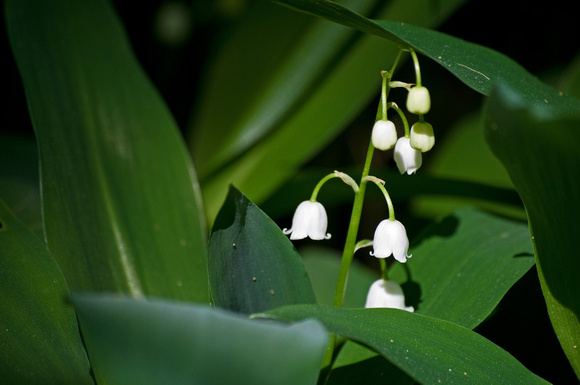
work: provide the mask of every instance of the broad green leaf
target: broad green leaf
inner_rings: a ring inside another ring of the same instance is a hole
[[[19,0],[6,2],[6,13],[10,41],[23,82],[40,152],[44,226],[49,248],[57,260],[72,291],[108,291],[202,301],[208,302],[205,240],[194,172],[182,139],[168,110],[136,61],[123,30],[111,6],[105,1],[93,0],[84,2]]]
[[[468,86],[485,95],[489,95],[494,85],[499,81],[508,85],[521,95],[527,102],[537,106],[548,103],[557,111],[569,113],[575,110],[578,104],[569,98],[564,98],[559,92],[543,83],[518,64],[506,56],[494,50],[453,37],[439,32],[402,22],[393,16],[388,16],[388,20],[371,20],[343,6],[328,0],[322,0],[314,2],[307,0],[274,0],[278,3],[299,11],[305,12],[355,29],[393,41],[403,48],[412,48],[435,61],[455,75]]]
[[[423,233],[421,242],[416,245],[412,243],[409,251],[413,256],[404,264],[395,263],[388,274],[390,278],[399,282],[405,292],[407,305],[413,305],[418,313],[449,321],[471,329],[480,324],[495,308],[507,292],[534,264],[533,251],[527,226],[521,223],[497,217],[472,208],[464,208],[431,226]],[[374,362],[375,371],[367,373],[368,378],[380,378],[381,372],[392,369],[363,349],[351,343],[346,343],[340,352],[336,366],[344,376]],[[358,306],[362,307],[366,298],[366,292],[359,290]],[[374,279],[368,278],[367,289],[374,280],[379,278],[378,273]],[[315,279],[318,275],[313,275],[313,286],[317,286]]]
[[[274,222],[238,190],[232,186],[211,231],[208,248],[208,266],[210,290],[213,303],[218,306],[242,313],[250,313],[267,310],[284,305],[303,303],[315,303],[315,298],[309,278],[299,255],[288,238]]]
[[[67,285],[57,264],[43,243],[5,207],[4,203],[0,201],[0,371],[1,384],[30,384],[34,383],[53,384],[93,384],[89,364],[80,336],[74,311],[65,304],[65,297],[68,293]]]
[[[580,378],[580,279],[580,260],[578,256],[578,219],[580,215],[580,156],[578,150],[580,142],[580,107],[576,111],[576,116],[557,116],[549,103],[541,109],[529,103],[512,89],[501,85],[489,100],[486,116],[486,139],[492,150],[506,168],[525,205],[535,249],[536,259],[541,284],[553,327],[566,354],[576,373]]]
[[[0,138],[0,195],[12,212],[31,230],[41,238],[44,236],[41,213],[41,205],[38,163],[38,152],[36,143],[33,137],[15,136],[3,134]]]
[[[313,287],[317,300],[317,304],[332,305],[334,301],[335,290],[341,262],[341,254],[339,251],[321,247],[307,247],[299,250]],[[348,283],[343,304],[343,307],[363,307],[365,303],[368,290],[370,286],[379,276],[374,272],[355,259],[350,267],[349,274]]]
[[[380,71],[390,68],[399,48],[375,37],[358,34],[351,30],[347,42],[330,60],[321,53],[326,54],[327,39],[321,38],[317,43],[307,40],[308,44],[317,44],[314,49],[306,50],[310,45],[299,46],[301,50],[288,52],[303,55],[289,60],[297,66],[293,68],[283,68],[289,74],[300,73],[308,68],[301,64],[314,59],[324,60],[330,64],[323,69],[319,78],[312,79],[310,74],[301,77],[311,79],[310,87],[303,90],[295,104],[287,103],[284,88],[278,90],[276,103],[281,103],[286,109],[276,108],[275,112],[282,112],[275,119],[271,116],[269,133],[258,141],[247,151],[242,153],[233,161],[222,165],[220,169],[206,176],[202,184],[202,189],[208,222],[213,220],[227,192],[227,185],[232,182],[253,201],[259,204],[342,131],[373,98],[378,99],[380,84]],[[385,3],[377,2],[376,13],[383,17],[397,17],[420,25],[435,26],[464,1],[460,0],[441,1],[435,7],[431,0],[410,3],[406,0],[398,0]],[[214,91],[231,95],[233,100],[229,103],[237,103],[240,93],[234,92],[228,87]],[[210,108],[218,110],[216,115],[224,116],[224,103],[213,103]],[[318,31],[336,28],[329,23],[322,23],[314,29]],[[255,106],[252,110],[259,111],[267,105],[262,103]],[[268,77],[265,73],[253,81],[259,82]],[[199,148],[206,144],[202,142],[189,145]],[[252,131],[251,120],[243,130]],[[299,82],[293,82],[290,87],[301,87]],[[342,39],[343,33],[339,28],[337,36]],[[277,44],[276,36],[272,35],[273,44]],[[416,8],[422,8],[423,12],[416,12]],[[369,122],[369,135],[373,122]],[[230,66],[236,66],[235,62],[231,61]],[[230,126],[238,124],[234,120]]]
[[[516,282],[534,265],[533,250],[527,225],[501,218],[470,208],[466,208],[457,211],[426,231],[422,242],[415,246],[412,244],[409,252],[414,256],[404,265],[396,263],[390,272],[390,278],[400,282],[406,294],[407,305],[414,305],[416,312],[456,323],[468,328],[474,328],[490,314],[512,285]]]
[[[202,180],[212,172],[243,152],[277,127],[288,114],[299,105],[325,73],[352,36],[352,31],[313,19],[281,7],[269,1],[255,1],[249,3],[249,9],[240,24],[233,30],[208,69],[199,105],[191,123],[194,129],[191,144],[195,163]],[[347,0],[348,4],[364,13],[376,6],[377,0]]]
[[[330,332],[353,340],[363,344],[378,352],[419,382],[423,384],[456,383],[465,384],[489,384],[498,383],[521,384],[546,384],[546,382],[528,370],[507,352],[478,334],[470,330],[446,321],[396,309],[346,309],[315,305],[294,305],[276,309],[266,313],[254,315],[257,317],[264,317],[287,321],[297,321],[313,318],[320,320]]]
[[[407,384],[410,385],[416,382],[404,372],[384,357],[372,350],[348,339],[340,351],[333,365],[332,370],[328,378],[327,385],[348,385],[352,384],[381,385],[386,383],[391,384],[403,385]]]
[[[412,243],[409,251],[413,256],[404,264],[394,263],[390,269],[389,277],[401,284],[406,294],[407,305],[412,305],[418,313],[446,320],[473,329],[490,314],[510,288],[534,265],[533,250],[526,224],[495,216],[472,208],[463,208],[426,229],[421,237],[422,241]],[[318,304],[331,304],[341,255],[309,248],[303,254],[306,267],[318,296],[324,300]],[[369,285],[381,275],[355,264],[347,286],[349,301],[345,307],[364,307]],[[359,253],[369,252],[363,249]]]
[[[429,176],[441,179],[478,183],[482,186],[488,186],[485,190],[481,188],[479,196],[463,196],[461,187],[457,186],[459,191],[445,194],[432,195],[428,193],[429,187],[418,190],[421,194],[412,200],[413,212],[423,217],[438,218],[451,213],[458,208],[468,205],[474,206],[517,219],[525,220],[526,216],[524,208],[506,171],[485,143],[483,135],[483,122],[481,118],[481,110],[468,115],[446,130],[444,140],[437,144],[436,151],[431,151],[427,160],[420,169]],[[507,191],[511,191],[515,202],[509,205],[490,194],[491,187],[503,188]],[[422,194],[426,189],[428,194]]]
[[[230,384],[275,384],[280,385],[315,384],[328,340],[327,333],[320,323],[314,320],[308,320],[291,326],[249,319],[230,312],[205,306],[158,300],[152,301],[104,296],[76,295],[71,299],[77,311],[89,354],[94,365],[95,375],[100,384],[114,385],[203,384],[213,385]]]
[[[387,379],[391,383],[402,384],[407,383],[411,385],[414,381],[403,372],[384,358],[368,348],[347,340],[341,347],[332,366],[332,370],[326,383],[327,385],[356,384],[384,384]],[[334,293],[340,266],[341,256],[340,252],[320,247],[308,247],[300,250],[306,269],[310,277],[317,299],[317,303],[323,305],[333,305]],[[343,307],[348,308],[364,307],[369,287],[379,277],[379,273],[373,271],[360,263],[355,259],[349,271],[349,277],[344,300]]]

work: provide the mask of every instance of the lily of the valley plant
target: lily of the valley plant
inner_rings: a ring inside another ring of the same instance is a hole
[[[291,228],[283,230],[285,234],[289,234],[291,239],[302,239],[308,236],[314,240],[329,239],[331,234],[326,234],[328,219],[323,205],[316,200],[321,187],[329,180],[335,177],[341,178],[344,182],[352,187],[355,195],[355,206],[359,210],[353,209],[346,243],[344,248],[341,269],[336,288],[334,306],[341,306],[349,270],[357,245],[372,246],[373,250],[370,254],[381,261],[382,278],[374,283],[369,291],[366,307],[392,307],[412,311],[413,307],[405,307],[404,293],[396,282],[388,280],[387,264],[383,260],[391,256],[398,262],[403,263],[412,256],[408,254],[409,243],[404,225],[396,219],[392,201],[383,181],[369,174],[370,165],[374,149],[385,151],[394,148],[394,158],[400,173],[415,174],[422,164],[422,153],[430,150],[434,144],[433,127],[423,119],[430,109],[431,103],[428,89],[421,84],[421,74],[417,54],[410,50],[415,66],[416,85],[391,80],[403,50],[401,50],[390,71],[382,71],[382,84],[378,118],[375,122],[370,133],[370,141],[364,169],[358,185],[351,176],[337,171],[324,177],[316,186],[309,201],[302,202],[295,211]],[[361,241],[359,244],[352,241],[356,239],[361,216],[362,203],[365,192],[364,186],[369,182],[374,183],[382,192],[385,198],[389,214],[387,219],[381,221],[376,228],[372,242]],[[408,90],[407,107],[408,111],[419,116],[419,121],[410,129],[404,112],[394,103],[387,100],[391,89],[400,87]],[[404,136],[398,138],[396,127],[392,120],[388,120],[387,111],[392,108],[400,117],[404,125]]]

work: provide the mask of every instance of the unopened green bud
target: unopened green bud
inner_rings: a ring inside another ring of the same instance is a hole
[[[430,100],[430,96],[429,92],[427,88],[422,86],[415,86],[410,89],[408,94],[406,107],[408,111],[414,114],[420,115],[425,114],[429,112],[431,103]]]
[[[410,143],[411,147],[418,151],[425,152],[429,151],[433,146],[435,142],[434,134],[433,129],[431,124],[426,122],[418,122],[412,125],[410,136]]]

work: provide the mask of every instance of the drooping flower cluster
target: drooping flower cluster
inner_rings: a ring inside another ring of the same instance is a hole
[[[379,118],[375,122],[372,129],[370,145],[360,187],[350,176],[337,171],[324,177],[316,186],[309,200],[300,203],[292,219],[292,228],[283,230],[284,234],[290,235],[290,239],[297,240],[309,237],[314,240],[330,239],[330,234],[326,233],[328,221],[325,209],[316,199],[318,192],[324,183],[331,178],[338,177],[353,188],[358,199],[364,197],[362,185],[370,181],[377,185],[385,197],[388,208],[389,216],[378,224],[374,233],[373,241],[363,240],[355,244],[356,233],[362,209],[362,200],[355,200],[347,244],[340,269],[335,300],[335,306],[341,306],[348,273],[348,267],[356,250],[361,247],[372,246],[370,254],[381,262],[382,278],[374,282],[369,289],[365,307],[370,308],[383,307],[399,309],[414,312],[413,306],[405,306],[405,298],[402,288],[398,283],[387,278],[387,266],[386,259],[391,256],[400,263],[405,263],[412,255],[408,254],[409,242],[404,224],[395,219],[394,208],[384,181],[368,174],[370,163],[374,149],[386,151],[394,148],[394,159],[401,174],[415,174],[422,164],[422,153],[430,150],[435,143],[432,125],[424,120],[424,115],[429,112],[431,105],[429,90],[421,84],[417,55],[410,49],[415,64],[416,76],[416,85],[391,80],[392,74],[386,71],[381,72],[383,78]],[[410,129],[404,113],[395,103],[387,102],[387,96],[390,88],[403,87],[408,90],[406,106],[410,113],[418,115],[419,119]],[[387,110],[391,107],[399,114],[404,125],[405,132],[404,136],[398,137],[394,122],[387,118]]]
[[[392,81],[387,84],[391,87],[403,87],[408,89],[406,105],[408,111],[419,116],[419,120],[410,129],[404,114],[395,103],[387,103],[387,87],[383,85],[382,100],[382,118],[375,123],[372,133],[372,143],[375,148],[384,151],[394,148],[394,158],[400,173],[414,174],[422,166],[422,153],[429,151],[433,146],[435,141],[432,125],[424,120],[424,115],[429,112],[431,105],[430,93],[426,87],[421,84],[421,78],[416,54],[411,50],[415,64],[416,71],[417,85],[413,86],[407,83]],[[387,108],[394,108],[400,115],[405,127],[405,135],[397,139],[396,129],[393,122],[386,118]],[[384,71],[382,76],[390,75]]]

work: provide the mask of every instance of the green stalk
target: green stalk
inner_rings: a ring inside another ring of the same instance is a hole
[[[395,110],[399,115],[403,123],[404,127],[405,137],[408,138],[410,137],[410,130],[409,126],[408,121],[404,113],[395,103],[391,103],[391,107],[395,109]]]
[[[355,195],[348,232],[343,252],[333,305],[336,307],[342,307],[347,284],[348,274],[354,255],[362,211],[365,195],[367,179],[369,175],[372,160],[374,152],[374,147],[370,140],[360,182],[357,190],[354,185]],[[381,119],[386,120],[388,107],[387,102],[387,97],[390,90],[390,83],[392,76],[401,57],[402,51],[399,51],[390,72],[380,72],[383,78],[381,90]],[[323,362],[322,367],[326,368],[324,376],[328,379],[332,368],[332,361],[334,349],[336,342],[336,335],[332,334],[330,340]]]
[[[416,52],[411,48],[409,51],[411,54],[413,60],[416,78],[416,85],[421,87],[422,83],[421,74],[419,62]]]
[[[370,141],[360,182],[358,191],[356,191],[349,226],[342,257],[333,304],[336,307],[342,307],[347,284],[348,274],[354,255],[365,195],[366,190],[367,178],[369,175],[372,159],[374,152],[374,147]],[[390,71],[381,71],[382,78],[381,99],[380,104],[382,119],[386,120],[386,114],[388,106],[387,99],[390,88],[389,84],[403,51],[399,52]]]
[[[322,179],[321,179],[315,187],[311,195],[310,201],[312,202],[316,202],[317,198],[317,196],[322,186],[329,180],[338,176],[335,171],[332,173],[327,175]]]
[[[360,223],[366,188],[367,181],[365,178],[369,175],[371,162],[374,152],[374,147],[370,142],[368,149],[365,163],[358,192],[355,195],[348,232],[342,257],[333,306],[338,307],[342,307],[345,292],[349,269],[353,259],[357,236]]]

